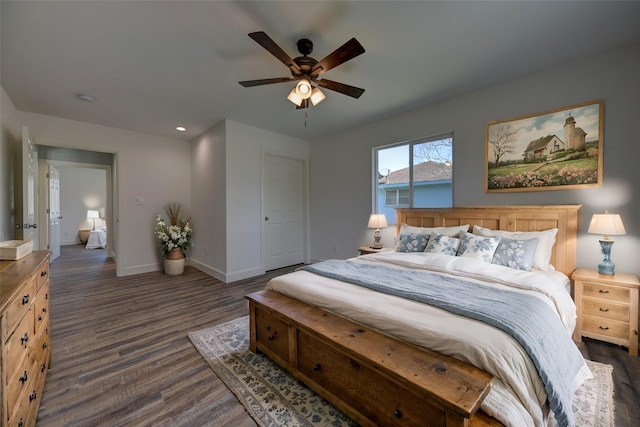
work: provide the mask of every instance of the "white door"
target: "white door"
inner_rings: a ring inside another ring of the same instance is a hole
[[[16,213],[16,220],[22,223],[16,223],[16,239],[27,240],[33,240],[33,250],[39,249],[36,217],[36,172],[37,164],[35,148],[29,134],[28,128],[23,126],[21,158],[20,162],[22,175],[21,184],[21,191],[16,192],[18,200],[16,206],[20,211]]]
[[[60,254],[60,222],[62,218],[60,210],[60,184],[59,171],[54,167],[50,165],[47,165],[48,197],[48,236],[49,248],[51,251],[50,262],[53,262]]]
[[[288,266],[304,263],[304,162],[300,160],[266,154],[263,158],[263,252],[264,266],[267,271]]]

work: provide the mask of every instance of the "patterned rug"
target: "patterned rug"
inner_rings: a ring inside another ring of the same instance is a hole
[[[189,333],[189,337],[196,349],[219,377],[239,400],[258,425],[271,427],[284,426],[356,426],[357,424],[348,418],[329,403],[261,354],[256,355],[248,350],[249,334],[249,324],[248,317],[243,317],[203,330]],[[614,427],[612,366],[592,361],[586,361],[595,377],[582,386],[576,393],[573,400],[573,409],[576,416],[576,425],[582,427]]]

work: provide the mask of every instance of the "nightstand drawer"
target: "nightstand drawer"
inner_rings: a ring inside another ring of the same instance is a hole
[[[602,300],[588,299],[583,300],[582,310],[585,315],[591,315],[619,321],[628,322],[630,318],[629,314],[630,312],[630,308],[628,304],[619,304]]]
[[[629,338],[629,323],[618,322],[598,317],[585,315],[582,319],[582,328],[583,332],[589,332],[616,338],[625,339]]]
[[[583,297],[590,297],[611,300],[611,301],[628,302],[630,298],[630,292],[629,288],[625,287],[610,286],[605,284],[584,281],[583,286]]]

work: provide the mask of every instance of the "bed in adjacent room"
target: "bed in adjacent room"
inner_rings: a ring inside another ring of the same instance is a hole
[[[85,246],[86,249],[94,249],[105,248],[107,244],[107,232],[106,221],[102,219],[98,218],[93,221],[95,221],[95,225],[94,229],[90,231],[87,242]]]
[[[421,349],[430,349],[443,357],[441,364],[446,367],[450,357],[489,373],[492,378],[486,392],[478,393],[478,405],[461,416],[450,415],[461,410],[439,400],[448,390],[438,390],[433,406],[444,415],[425,425],[495,425],[522,426],[573,425],[571,400],[574,390],[591,375],[571,337],[575,324],[575,306],[571,298],[569,276],[575,268],[578,205],[562,206],[466,207],[442,209],[398,209],[397,214],[397,250],[366,255],[348,260],[332,260],[307,266],[295,272],[272,279],[257,299],[268,302],[270,296],[290,298],[291,303],[284,302],[281,307],[302,303],[322,310]],[[305,374],[300,366],[305,360],[299,339],[309,326],[323,320],[321,316],[310,320],[313,309],[302,309],[286,327],[286,349],[277,349],[278,336],[270,328],[287,318],[276,304],[261,311],[251,304],[252,349],[262,351],[287,368],[362,424],[375,424],[382,405],[368,405],[356,396],[350,401],[349,393],[333,392],[354,381],[347,372],[362,361],[361,354],[348,354],[346,370],[320,387],[312,372]],[[345,348],[329,333],[322,337],[331,352]],[[383,373],[384,381],[390,378],[400,389],[409,379]],[[404,409],[401,400],[394,411],[399,425]],[[380,367],[372,360],[376,372],[386,371],[387,366]],[[321,370],[319,361],[312,371]],[[405,372],[399,364],[394,370]],[[257,314],[268,319],[255,319]],[[453,388],[461,388],[454,380]]]

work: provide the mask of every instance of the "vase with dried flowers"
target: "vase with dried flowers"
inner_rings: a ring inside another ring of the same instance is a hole
[[[155,227],[155,233],[161,242],[163,256],[165,260],[165,272],[170,275],[181,274],[184,270],[185,255],[184,251],[192,245],[191,240],[193,231],[190,223],[190,219],[179,219],[180,205],[173,203],[165,207],[165,211],[169,218],[169,226],[161,215],[156,216]]]

